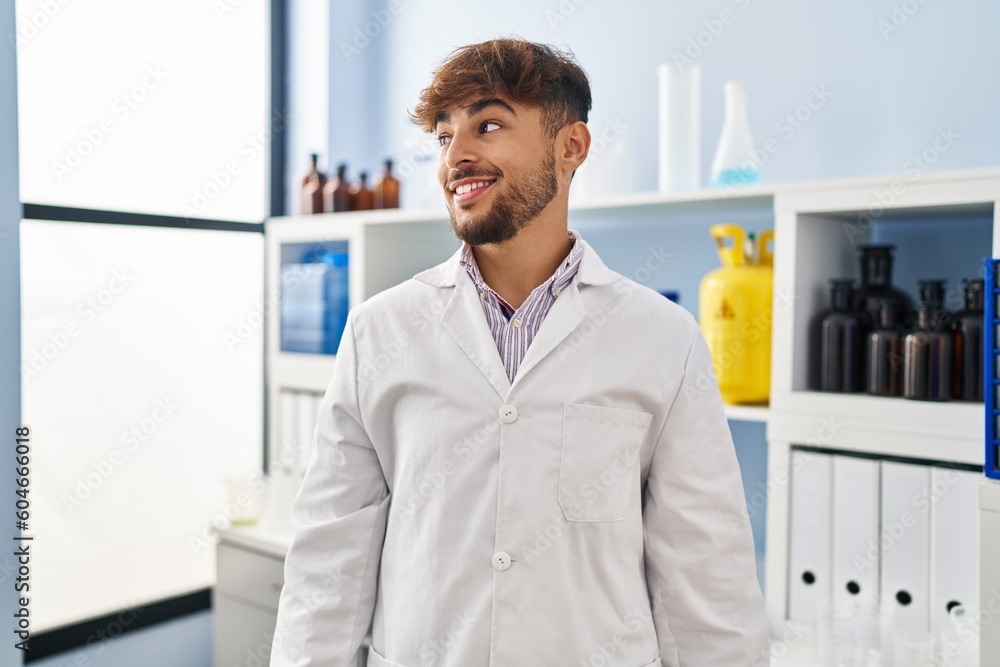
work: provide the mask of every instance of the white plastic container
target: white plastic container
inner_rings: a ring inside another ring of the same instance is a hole
[[[659,70],[659,191],[664,193],[696,189],[700,187],[700,68],[695,63],[682,68],[675,65],[661,64]]]

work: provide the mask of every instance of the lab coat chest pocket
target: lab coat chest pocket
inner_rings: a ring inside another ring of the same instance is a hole
[[[652,417],[650,413],[627,409],[568,403],[564,408],[561,458],[558,491],[558,501],[566,518],[571,521],[588,522],[609,522],[623,520],[634,495],[638,493],[637,469],[641,445]]]

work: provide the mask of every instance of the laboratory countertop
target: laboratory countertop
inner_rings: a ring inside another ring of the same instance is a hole
[[[235,525],[217,530],[220,543],[245,548],[279,559],[284,559],[292,539],[291,506],[302,479],[287,477],[273,479],[269,482],[267,502],[260,518],[256,523],[249,525]]]

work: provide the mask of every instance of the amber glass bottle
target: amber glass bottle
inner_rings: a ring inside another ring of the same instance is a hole
[[[821,391],[836,392],[861,392],[864,388],[865,345],[871,324],[864,312],[852,306],[854,295],[854,281],[850,279],[835,279],[830,281],[831,289],[831,309],[817,314],[812,325],[811,388]]]
[[[900,320],[901,305],[898,301],[883,299],[880,301],[879,320],[875,329],[867,335],[867,366],[865,391],[870,394],[885,396],[902,396],[903,352],[902,346],[904,333]]]
[[[399,208],[399,197],[400,183],[392,174],[392,160],[385,160],[385,171],[374,188],[374,208],[379,209],[386,209]]]
[[[902,306],[901,321],[908,326],[912,321],[913,303],[908,294],[892,285],[893,255],[896,246],[883,244],[860,245],[861,288],[855,293],[855,305],[867,313],[870,323],[875,324],[879,319],[879,302],[884,299],[898,301]]]
[[[373,208],[373,191],[368,187],[367,178],[367,172],[361,172],[359,176],[359,182],[352,187],[350,191],[350,210],[368,210]]]
[[[983,360],[984,348],[984,281],[980,278],[964,280],[965,308],[954,316],[954,347],[955,351],[954,370],[955,374],[953,393],[954,398],[961,400],[982,402],[984,398]]]
[[[303,180],[301,191],[301,214],[315,214],[324,212],[323,197],[323,189],[327,180],[326,175],[318,170],[318,154],[313,153],[311,156],[311,168]]]
[[[946,281],[942,279],[937,279],[925,280],[918,280],[918,288],[920,299],[920,303],[927,304],[937,309],[936,317],[942,329],[950,329],[952,326],[952,318],[950,312],[945,308],[944,304],[946,288]]]
[[[327,183],[324,189],[324,199],[326,211],[331,212],[349,211],[351,207],[350,200],[350,185],[346,178],[347,165],[342,163],[337,166],[336,176],[330,179]]]
[[[943,327],[940,320],[940,310],[933,304],[922,303],[918,308],[916,327],[905,336],[903,347],[904,362],[903,377],[903,397],[910,399],[945,401],[951,398],[953,383],[952,365],[953,361],[953,336],[951,331]]]

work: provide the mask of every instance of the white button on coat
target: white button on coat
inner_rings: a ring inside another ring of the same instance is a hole
[[[507,552],[501,551],[494,554],[492,561],[493,567],[498,571],[505,571],[510,567],[511,561],[509,554]]]
[[[508,424],[512,423],[517,420],[518,413],[516,407],[512,405],[503,405],[499,412],[500,419],[503,423]]]
[[[583,254],[578,273],[546,315],[512,382],[508,380],[475,286],[455,254],[447,261],[352,308],[318,418],[311,460],[292,511],[293,540],[287,556],[270,667],[350,667],[372,621],[376,629],[367,664],[382,667],[441,667],[596,664],[597,656],[622,667],[692,667],[756,665],[768,654],[768,621],[757,580],[753,544],[736,456],[707,346],[692,315],[658,294],[606,268],[583,239]],[[496,550],[500,543],[517,555],[518,566],[498,573],[510,556]],[[517,421],[516,406],[530,405],[531,418]],[[392,364],[374,365],[394,349]],[[613,642],[614,656],[601,653]]]

